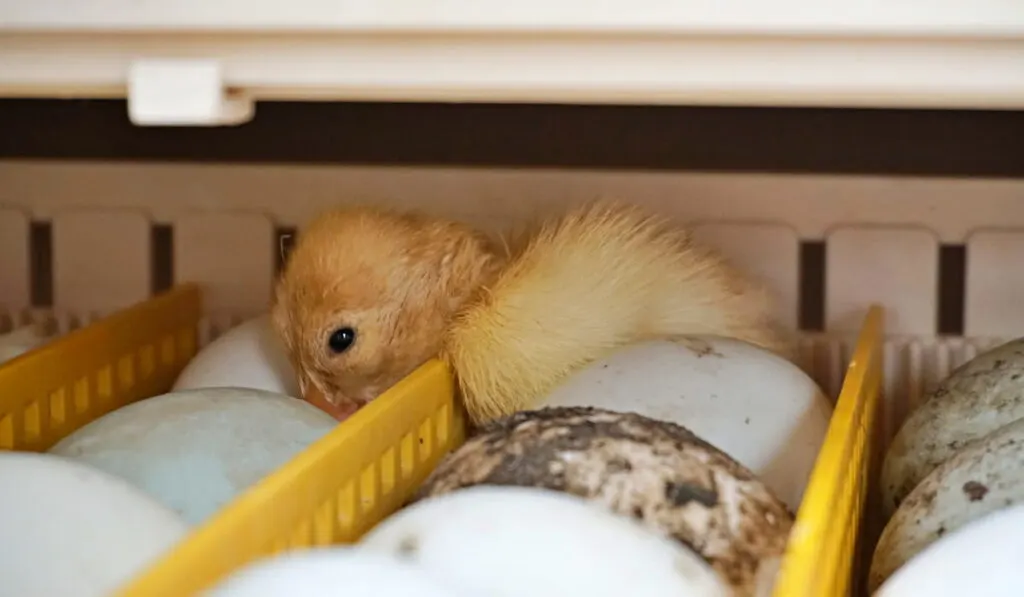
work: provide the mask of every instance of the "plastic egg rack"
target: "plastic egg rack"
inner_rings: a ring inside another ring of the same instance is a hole
[[[121,597],[193,595],[253,559],[288,549],[354,541],[403,503],[449,450],[463,442],[465,425],[448,368],[437,360],[428,362],[314,445],[230,504],[120,593]],[[201,294],[196,285],[185,285],[99,320],[0,366],[0,449],[43,450],[81,426],[121,406],[165,392],[197,349]],[[866,317],[827,437],[802,505],[775,593],[779,597],[845,595],[853,576],[853,555],[865,494],[871,442],[880,394],[882,311],[875,306]]]

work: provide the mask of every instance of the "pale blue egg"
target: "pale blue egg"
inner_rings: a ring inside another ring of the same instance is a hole
[[[329,432],[338,424],[333,418],[304,401],[279,394],[254,389],[232,388],[204,388],[169,393],[123,407],[83,427],[56,444],[49,452],[80,461],[128,480],[180,514],[191,524],[199,523]]]

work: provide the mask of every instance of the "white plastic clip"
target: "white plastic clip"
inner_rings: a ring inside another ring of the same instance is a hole
[[[237,125],[251,120],[254,113],[254,105],[252,99],[241,92],[229,92],[224,85],[220,65],[214,60],[178,59],[146,59],[133,62],[130,67],[128,79],[128,104],[130,120],[137,125],[215,126],[222,125]]]

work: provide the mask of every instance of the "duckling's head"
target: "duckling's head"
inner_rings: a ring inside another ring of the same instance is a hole
[[[439,352],[448,326],[455,313],[497,269],[498,259],[487,238],[464,224],[425,215],[359,207],[334,210],[318,216],[301,232],[275,288],[271,317],[297,374],[303,397],[342,421]]]

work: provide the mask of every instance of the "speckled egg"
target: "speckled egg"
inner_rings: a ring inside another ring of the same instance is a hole
[[[922,479],[966,444],[1024,416],[1024,337],[996,347],[980,355],[953,371],[907,418],[894,438],[885,458],[881,478],[884,514],[889,516]]]
[[[745,467],[681,426],[631,413],[576,407],[526,411],[490,423],[440,464],[418,493],[418,500],[473,485],[512,485],[538,487],[566,492],[601,504],[619,514],[630,516],[692,548],[708,562],[739,595],[756,595],[771,586],[794,519],[784,504]]]
[[[1018,420],[965,447],[937,467],[915,487],[901,504],[886,526],[875,549],[869,577],[870,588],[874,590],[896,570],[916,554],[945,535],[985,515],[1024,500],[1024,420]]]
[[[49,452],[83,462],[132,482],[181,515],[189,523],[199,523],[239,494],[285,463],[337,426],[333,418],[302,400],[260,390],[236,388],[209,388],[168,393],[123,407],[77,430],[56,444]]]

